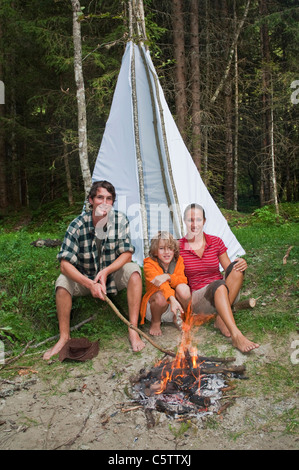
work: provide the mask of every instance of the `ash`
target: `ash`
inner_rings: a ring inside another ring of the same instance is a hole
[[[245,366],[228,366],[227,363],[232,361],[236,358],[221,358],[197,356],[197,361],[190,361],[188,352],[184,352],[187,359],[183,364],[179,362],[179,367],[174,367],[175,361],[170,362],[167,358],[161,362],[149,371],[144,370],[140,371],[140,375],[132,379],[132,393],[134,398],[138,403],[142,404],[145,410],[151,411],[156,410],[176,418],[184,415],[190,417],[200,417],[217,412],[221,407],[222,390],[227,389],[229,377],[240,378],[244,378]],[[165,376],[168,380],[165,382]]]
[[[220,407],[220,403],[219,401],[222,396],[222,389],[226,387],[227,383],[224,378],[219,374],[212,374],[208,376],[201,377],[200,390],[198,390],[191,396],[182,391],[172,394],[163,393],[151,396],[148,396],[145,390],[144,384],[141,382],[137,383],[133,388],[133,395],[135,400],[139,403],[143,405],[146,410],[155,410],[166,413],[168,415],[177,418],[183,415],[187,415],[190,417],[201,417],[215,413]],[[189,400],[198,397],[202,399],[199,405]]]

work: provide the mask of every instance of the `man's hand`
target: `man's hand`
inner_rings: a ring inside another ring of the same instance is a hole
[[[106,292],[107,273],[105,269],[104,269],[100,271],[99,271],[95,278],[91,287],[90,289],[92,297],[100,298],[101,300],[105,300]]]

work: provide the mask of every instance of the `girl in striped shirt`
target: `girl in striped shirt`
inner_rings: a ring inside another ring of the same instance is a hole
[[[244,272],[247,267],[246,261],[240,257],[232,263],[229,259],[226,246],[219,237],[209,235],[204,232],[205,216],[204,208],[194,202],[185,209],[184,217],[187,233],[180,241],[180,253],[185,263],[185,272],[192,294],[192,308],[193,314],[207,314],[216,313],[215,327],[219,329],[226,337],[231,337],[234,346],[244,353],[259,347],[259,345],[247,339],[236,326],[231,307],[237,298],[243,282]],[[225,271],[225,281],[219,269],[219,262]]]

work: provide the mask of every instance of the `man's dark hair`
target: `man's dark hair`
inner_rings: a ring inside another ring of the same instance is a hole
[[[102,188],[101,187],[105,189],[112,195],[113,200],[113,204],[116,198],[116,192],[114,186],[109,182],[105,180],[101,180],[103,181],[97,181],[93,183],[90,189],[88,197],[89,198],[93,199],[97,194],[97,193],[98,188]]]

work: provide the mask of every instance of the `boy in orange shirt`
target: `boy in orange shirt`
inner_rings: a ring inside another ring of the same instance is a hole
[[[149,256],[144,259],[144,271],[146,283],[146,292],[142,300],[140,313],[141,317],[140,324],[144,324],[145,318],[151,322],[149,333],[155,336],[162,336],[161,321],[177,323],[177,311],[183,314],[187,309],[191,296],[190,289],[187,283],[187,279],[184,273],[184,263],[182,258],[179,254],[179,248],[177,242],[170,233],[161,230],[151,241]]]

